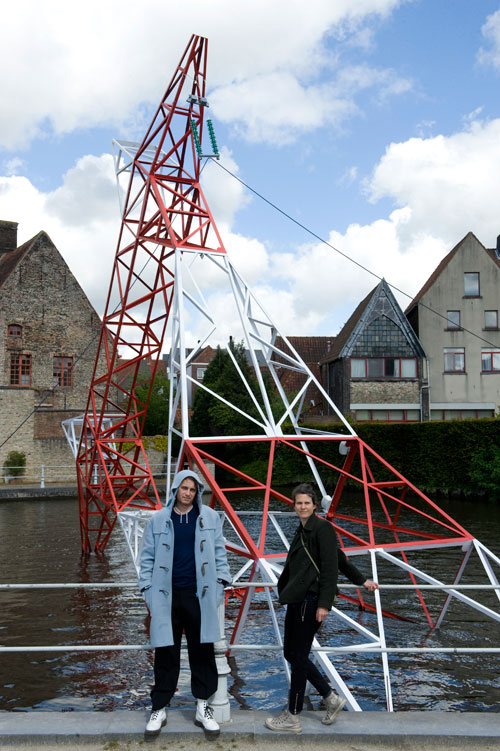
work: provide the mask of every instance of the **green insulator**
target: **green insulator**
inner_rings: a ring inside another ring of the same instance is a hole
[[[194,141],[196,150],[199,157],[201,157],[202,153],[201,146],[199,138],[195,120],[191,117],[191,127]]]
[[[218,148],[217,146],[215,134],[213,126],[212,121],[208,119],[207,121],[207,125],[211,142],[212,143],[212,147],[215,154],[218,154]]]

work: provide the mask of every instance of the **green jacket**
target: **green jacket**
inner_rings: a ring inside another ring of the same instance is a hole
[[[313,514],[307,521],[304,527],[300,522],[291,544],[283,571],[278,582],[279,601],[284,604],[298,603],[303,601],[307,592],[313,592],[318,594],[318,606],[329,610],[333,604],[336,592],[338,564],[336,533],[332,525],[327,521]],[[319,570],[319,574],[305,549],[306,548]]]

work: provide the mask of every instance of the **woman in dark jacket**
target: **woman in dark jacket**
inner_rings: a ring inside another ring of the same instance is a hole
[[[345,704],[345,700],[334,691],[309,657],[314,636],[331,609],[337,590],[337,576],[339,568],[353,583],[372,591],[378,588],[378,584],[365,578],[357,568],[348,562],[343,552],[338,548],[335,530],[329,522],[316,516],[317,502],[313,488],[308,484],[301,484],[292,491],[294,508],[300,522],[291,544],[283,571],[278,582],[279,601],[287,605],[284,633],[284,655],[291,667],[291,678],[288,705],[279,716],[267,718],[265,725],[271,730],[301,732],[300,716],[307,680],[311,683],[323,698],[327,713],[321,722],[331,724]]]

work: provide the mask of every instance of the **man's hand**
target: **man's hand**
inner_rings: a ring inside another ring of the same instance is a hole
[[[372,580],[367,579],[363,584],[363,585],[367,591],[372,592],[379,589],[379,584]]]
[[[324,608],[318,607],[316,613],[316,620],[321,623],[325,620],[328,615],[329,611],[328,610]]]

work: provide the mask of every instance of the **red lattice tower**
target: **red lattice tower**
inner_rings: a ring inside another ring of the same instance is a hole
[[[152,386],[176,287],[172,257],[176,249],[208,249],[216,253],[224,253],[208,207],[202,196],[199,185],[200,161],[193,136],[194,128],[201,134],[203,127],[207,52],[205,39],[194,35],[185,51],[152,122],[141,144],[121,150],[119,170],[130,175],[124,204],[121,227],[87,407],[83,422],[77,460],[82,548],[85,553],[104,550],[116,520],[116,514],[126,508],[143,509],[160,508],[160,502],[142,442],[142,432]],[[150,384],[149,396],[141,403],[134,390],[140,380],[141,366],[148,368]],[[187,91],[189,101],[181,100],[181,92]],[[126,353],[127,360],[121,359],[120,353]]]

